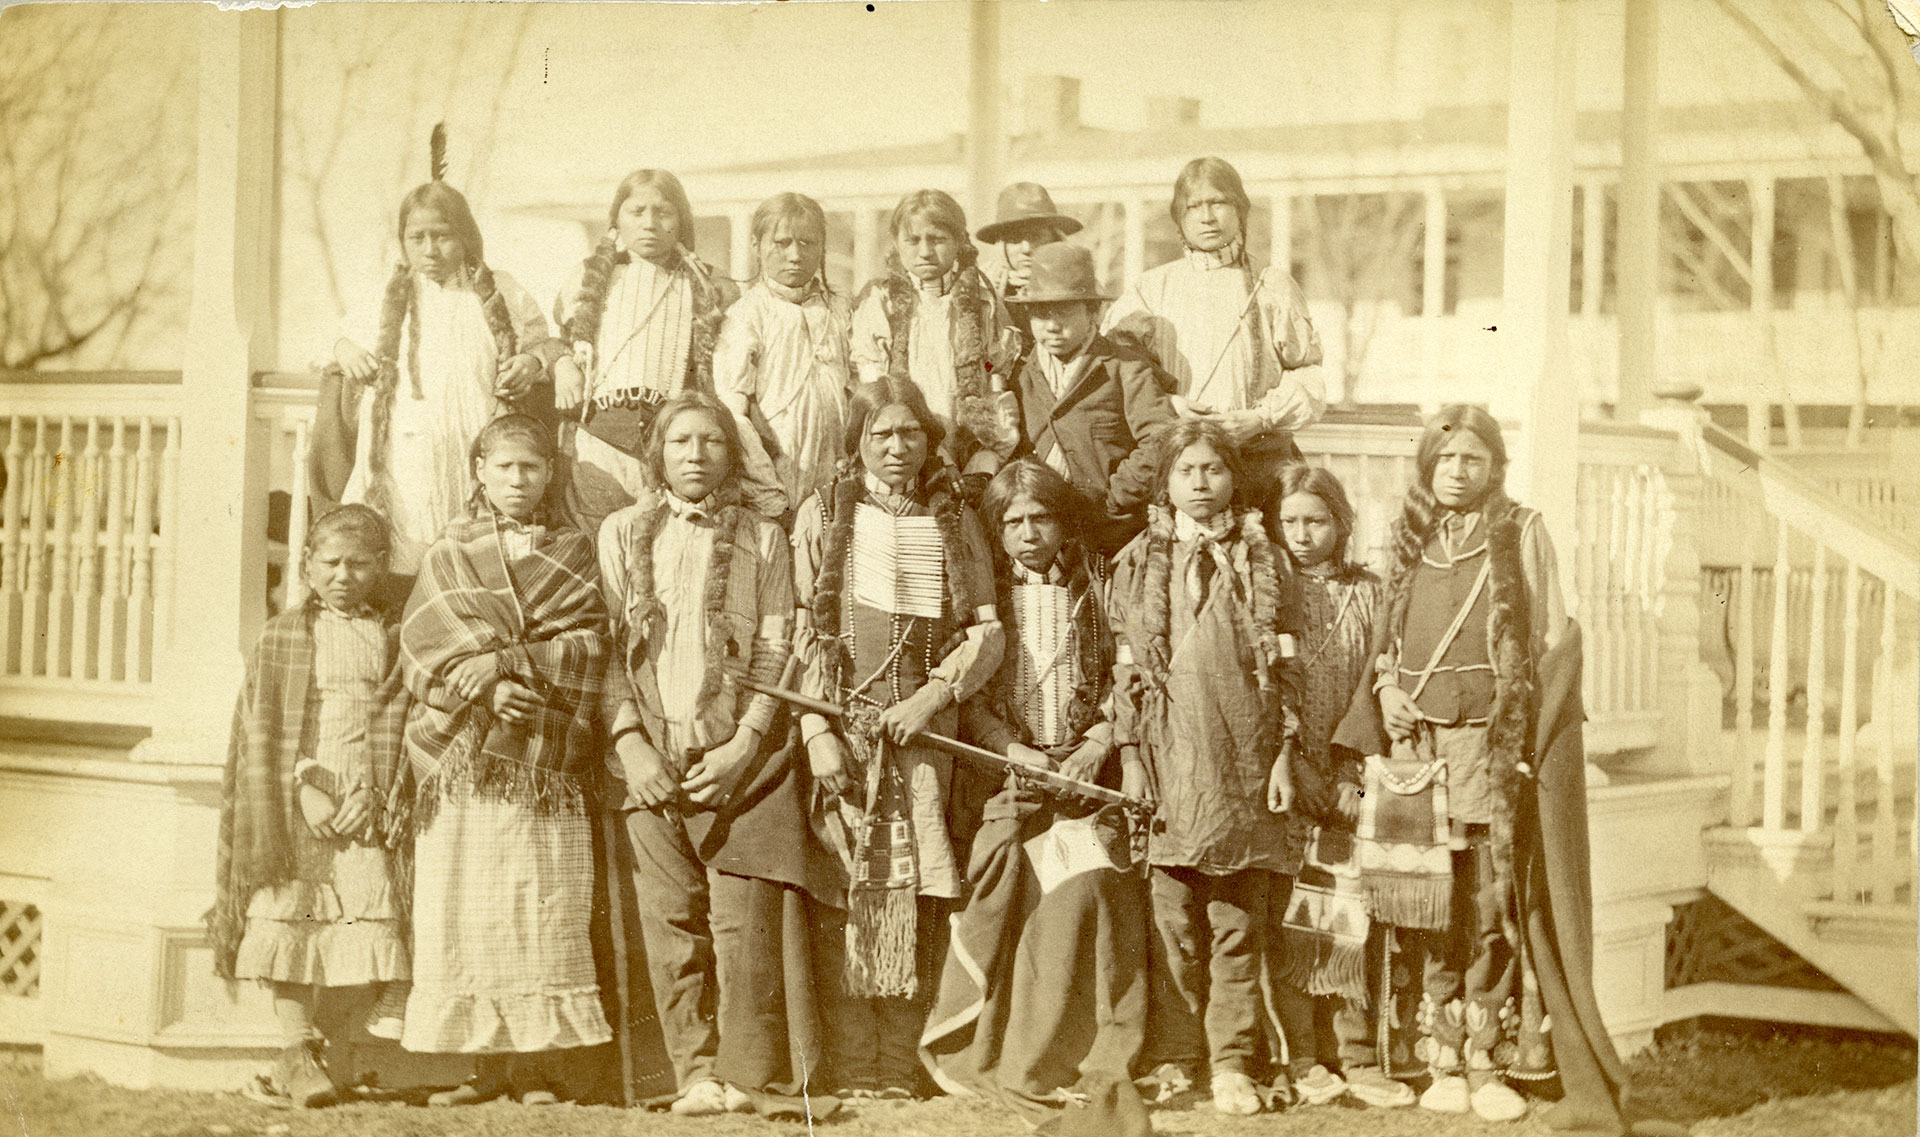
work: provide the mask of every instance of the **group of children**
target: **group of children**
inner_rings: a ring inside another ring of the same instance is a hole
[[[556,1101],[563,1081],[543,1055],[619,1040],[629,1069],[639,1020],[593,950],[596,895],[609,898],[618,950],[641,955],[672,1086],[648,1097],[684,1116],[923,1095],[932,1081],[1040,1111],[1097,1094],[1175,1099],[1206,1071],[1214,1107],[1233,1115],[1351,1095],[1375,1107],[1413,1104],[1407,1076],[1432,1075],[1421,1105],[1509,1120],[1526,1108],[1508,1081],[1552,1075],[1548,1006],[1569,983],[1538,981],[1530,783],[1545,781],[1537,711],[1550,653],[1568,639],[1545,529],[1504,497],[1501,432],[1483,410],[1450,407],[1425,432],[1385,585],[1349,558],[1354,512],[1337,478],[1299,462],[1290,433],[1319,414],[1318,345],[1292,280],[1245,257],[1246,192],[1218,158],[1190,163],[1173,196],[1188,255],[1140,280],[1106,321],[1090,257],[1060,240],[1078,226],[1027,185],[1002,198],[1006,280],[984,275],[958,203],[937,189],[907,195],[892,214],[892,271],[851,304],[825,284],[825,214],[809,197],[777,194],[751,220],[757,272],[743,293],[696,258],[687,196],[670,173],[639,170],[615,192],[607,232],[556,305],[557,339],[512,280],[485,267],[478,227],[437,174],[401,204],[401,249],[371,342],[341,338],[331,437],[352,456],[342,504],[314,522],[301,555],[305,598],[268,622],[235,715],[212,931],[221,975],[270,982],[287,1047],[258,1094],[315,1105],[352,1083],[347,1028],[358,1019],[412,1051],[477,1055],[475,1077],[431,1102]],[[965,743],[1125,793],[1147,813],[1046,794],[957,761]]]

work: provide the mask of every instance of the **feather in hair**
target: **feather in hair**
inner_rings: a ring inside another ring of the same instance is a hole
[[[446,152],[447,146],[447,130],[445,122],[435,123],[430,134],[430,162],[431,180],[435,182],[444,182],[447,170]]]

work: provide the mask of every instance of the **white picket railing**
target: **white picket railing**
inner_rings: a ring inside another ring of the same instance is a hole
[[[136,376],[137,382],[68,382],[7,386],[0,418],[0,441],[9,475],[0,518],[0,714],[62,718],[79,712],[91,722],[144,722],[158,629],[168,627],[176,566],[174,494],[181,427],[175,375]]]
[[[1911,906],[1914,898],[1916,669],[1920,664],[1920,546],[1831,495],[1780,460],[1751,450],[1725,432],[1706,427],[1707,514],[1721,532],[1738,535],[1735,562],[1718,570],[1728,603],[1735,747],[1729,812],[1731,824],[1832,840],[1832,880],[1815,891],[1837,903]]]

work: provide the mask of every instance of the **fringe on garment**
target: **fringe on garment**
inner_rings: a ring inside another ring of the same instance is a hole
[[[917,994],[917,890],[913,888],[856,885],[850,889],[846,935],[846,983],[849,994],[858,997],[889,997],[914,998]]]
[[[1398,874],[1369,869],[1365,879],[1371,913],[1376,920],[1402,927],[1432,930],[1446,930],[1450,920],[1451,878]]]
[[[490,716],[476,715],[429,776],[423,777],[416,767],[415,777],[420,779],[412,801],[411,832],[417,834],[430,827],[442,801],[452,798],[477,798],[513,802],[543,816],[563,815],[576,816],[585,814],[585,795],[578,779],[571,772],[537,766],[506,754],[488,753],[480,742],[483,725]]]
[[[1288,986],[1314,996],[1337,996],[1363,1002],[1369,997],[1364,944],[1341,943],[1295,928],[1285,928],[1282,937],[1285,960],[1279,974],[1280,981]]]

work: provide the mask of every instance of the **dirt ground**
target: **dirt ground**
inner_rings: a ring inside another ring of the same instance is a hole
[[[806,1124],[736,1116],[694,1120],[604,1107],[558,1106],[535,1110],[500,1102],[461,1110],[431,1111],[398,1103],[362,1103],[302,1113],[275,1111],[230,1094],[121,1090],[91,1077],[52,1082],[39,1077],[37,1054],[0,1051],[0,1137],[537,1137],[601,1137],[684,1134],[694,1137],[744,1137],[807,1132]],[[1632,1062],[1634,1094],[1662,1116],[1695,1125],[1697,1137],[1906,1137],[1916,1132],[1915,1048],[1901,1040],[1726,1026],[1668,1031],[1658,1046]],[[1246,1119],[1227,1119],[1203,1106],[1153,1113],[1155,1132],[1210,1137],[1262,1134],[1308,1137],[1458,1137],[1496,1132],[1515,1137],[1547,1137],[1548,1129],[1534,1117],[1503,1127],[1415,1110],[1381,1111],[1332,1105]],[[979,1101],[946,1098],[920,1103],[866,1103],[811,1128],[834,1137],[964,1137],[1026,1131],[1015,1115]]]

